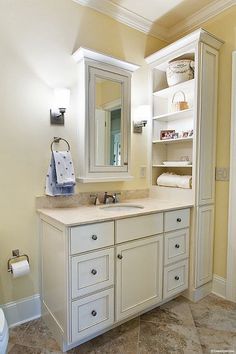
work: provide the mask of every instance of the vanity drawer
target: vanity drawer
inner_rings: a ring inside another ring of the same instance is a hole
[[[186,261],[177,262],[179,263],[164,268],[164,281],[163,294],[163,298],[165,299],[172,296],[177,294],[187,289],[188,285],[188,260],[184,260]]]
[[[72,298],[74,298],[94,292],[102,289],[109,286],[113,285],[114,273],[114,248],[109,248],[109,249],[92,252],[88,254],[77,256],[72,257],[71,267],[72,281]]]
[[[109,289],[102,292],[83,298],[83,299],[72,302],[72,342],[77,341],[93,334],[113,324],[114,322],[114,289]]]
[[[165,233],[164,242],[164,263],[165,265],[182,260],[188,257],[189,255],[189,229],[182,229],[177,231],[166,234]]]
[[[75,254],[84,252],[105,247],[109,246],[114,245],[114,222],[105,222],[103,223],[99,223],[79,226],[71,228],[71,244],[70,246],[71,254]]]
[[[120,243],[141,238],[144,237],[158,234],[163,232],[163,213],[155,213],[157,214],[152,214],[128,218],[115,221],[116,235],[116,243]]]
[[[190,221],[190,209],[181,209],[183,210],[178,210],[167,212],[165,213],[165,217],[164,228],[165,232],[172,231],[183,228],[189,227]]]

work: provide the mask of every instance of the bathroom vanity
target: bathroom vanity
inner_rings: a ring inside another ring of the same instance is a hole
[[[77,208],[57,209],[39,209],[40,221],[42,291],[41,292],[44,318],[64,351],[68,350],[120,324],[173,298],[188,288],[190,205],[150,199],[141,199],[134,202],[139,204],[130,208],[106,208],[99,206],[82,206]]]

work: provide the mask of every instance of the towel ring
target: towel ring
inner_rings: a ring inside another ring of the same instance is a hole
[[[54,143],[58,143],[61,141],[59,140],[63,140],[67,145],[68,149],[69,152],[70,150],[70,146],[69,142],[65,139],[60,137],[54,137],[54,139],[51,144],[51,150],[53,153],[53,145]]]

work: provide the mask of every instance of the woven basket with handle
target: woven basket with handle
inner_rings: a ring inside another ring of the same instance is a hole
[[[172,110],[173,112],[185,110],[189,108],[188,102],[186,101],[186,97],[184,92],[182,91],[178,91],[173,95],[172,102]],[[181,102],[180,100],[176,101],[175,100],[177,94],[181,94],[183,96],[183,100]]]

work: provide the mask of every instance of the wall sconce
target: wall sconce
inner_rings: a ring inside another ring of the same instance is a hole
[[[70,90],[68,89],[56,88],[58,89],[54,89],[54,99],[53,106],[54,108],[50,110],[50,123],[54,125],[64,125],[64,115],[69,105],[70,97]]]
[[[133,122],[133,132],[136,133],[142,133],[142,128],[146,126],[147,122],[147,120],[143,120],[141,121]]]
[[[133,132],[141,134],[142,132],[143,127],[144,127],[147,125],[148,119],[142,119],[150,116],[150,106],[148,105],[142,105],[138,107],[137,107],[135,111],[135,118],[136,118],[133,122]]]

